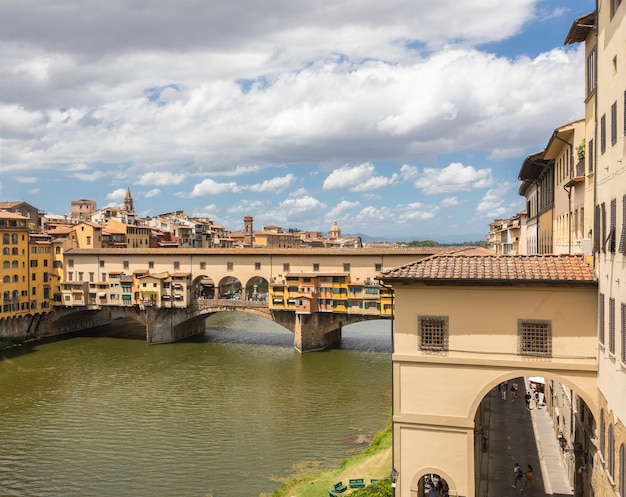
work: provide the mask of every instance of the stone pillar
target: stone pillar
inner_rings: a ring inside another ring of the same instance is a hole
[[[329,313],[313,313],[311,314],[295,314],[294,342],[294,348],[300,352],[306,352],[324,349],[341,339],[341,325],[337,315]]]

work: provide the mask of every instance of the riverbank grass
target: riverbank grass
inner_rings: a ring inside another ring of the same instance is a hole
[[[389,488],[391,483],[389,477],[391,469],[391,425],[389,427],[375,435],[368,447],[360,454],[344,461],[338,469],[313,475],[296,474],[293,478],[271,494],[263,494],[259,497],[328,497],[328,491],[333,488],[334,483],[341,481],[347,486],[351,478],[363,478],[368,486],[372,478],[388,480],[380,484],[386,483]],[[365,489],[348,489],[341,496],[353,495],[354,497],[370,495],[384,497],[385,493],[372,493]]]

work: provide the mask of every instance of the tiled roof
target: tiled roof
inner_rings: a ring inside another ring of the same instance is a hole
[[[381,280],[416,280],[438,282],[447,282],[456,281],[460,283],[477,282],[485,284],[507,281],[547,283],[595,283],[597,279],[592,268],[585,262],[582,256],[576,255],[495,255],[436,255],[426,259],[390,270],[381,274]]]

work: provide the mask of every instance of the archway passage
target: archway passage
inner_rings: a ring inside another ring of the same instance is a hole
[[[242,285],[239,279],[232,276],[228,276],[221,279],[218,286],[218,293],[219,299],[242,300]]]
[[[245,296],[246,300],[260,302],[267,302],[269,297],[269,282],[263,277],[258,276],[252,278],[246,283],[245,290]]]

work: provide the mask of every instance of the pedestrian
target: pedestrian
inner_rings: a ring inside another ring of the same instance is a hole
[[[526,406],[527,410],[530,410],[530,401],[532,397],[531,396],[530,392],[528,392],[525,394],[525,398]]]
[[[518,483],[519,483],[521,487],[521,484],[523,476],[523,471],[522,469],[516,461],[514,468],[514,475],[513,488],[517,488]]]
[[[525,473],[525,480],[524,487],[520,490],[523,491],[528,488],[533,491],[533,470],[531,465],[529,464]]]
[[[508,381],[506,381],[501,384],[501,389],[500,387],[501,392],[502,400],[506,400],[507,391],[508,385]]]
[[[512,401],[516,400],[517,399],[518,389],[518,384],[515,382],[513,382],[511,386],[511,393]]]

